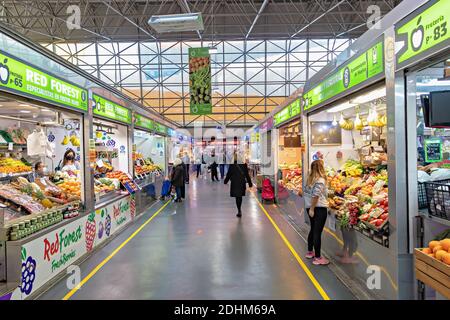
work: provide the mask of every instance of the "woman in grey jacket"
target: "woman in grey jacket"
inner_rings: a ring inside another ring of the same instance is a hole
[[[321,256],[321,238],[322,234],[328,214],[327,185],[327,178],[323,160],[316,160],[311,163],[311,171],[307,179],[307,180],[304,192],[305,206],[310,220],[311,228],[308,237],[308,252],[305,258],[312,259],[313,257],[313,264],[318,265],[326,265],[330,262],[325,258]]]

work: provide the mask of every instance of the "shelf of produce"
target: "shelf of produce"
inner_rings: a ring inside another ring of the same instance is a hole
[[[414,249],[415,265],[415,272],[417,280],[422,282],[435,290],[444,296],[448,299],[450,299],[450,266],[428,255],[421,251],[424,249],[418,249]]]
[[[0,175],[0,181],[10,181],[12,179],[19,177],[26,177],[33,173],[30,171],[31,172],[26,172],[17,174],[5,175]]]

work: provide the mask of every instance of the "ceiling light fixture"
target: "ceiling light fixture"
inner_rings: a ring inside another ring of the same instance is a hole
[[[27,114],[32,112],[28,110],[21,110],[18,112],[23,113],[27,113]]]
[[[350,102],[356,104],[360,104],[369,102],[386,96],[386,91],[384,87],[383,88],[377,89],[357,97],[356,98],[351,100]]]
[[[24,107],[32,107],[28,104],[19,104],[19,106]]]
[[[184,14],[160,15],[154,15],[148,20],[148,24],[159,33],[175,32],[190,31],[203,31],[204,29],[203,21],[201,13],[188,13]]]
[[[354,103],[346,102],[341,104],[340,104],[327,110],[328,113],[336,113],[347,109],[350,108],[354,107],[355,105]]]

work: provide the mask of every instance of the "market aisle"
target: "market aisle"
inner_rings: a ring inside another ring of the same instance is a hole
[[[321,299],[321,295],[295,259],[253,197],[247,195],[243,205],[243,217],[240,221],[235,215],[234,202],[229,196],[229,187],[217,182],[213,183],[208,180],[192,178],[188,190],[188,199],[182,204],[171,203],[75,293],[70,299]],[[81,265],[82,277],[87,275],[108,255],[124,241],[135,230],[158,208],[154,207],[135,224]],[[68,292],[65,279],[39,298],[42,299],[62,299]],[[334,278],[337,289],[330,294],[330,298],[352,298],[339,281]]]

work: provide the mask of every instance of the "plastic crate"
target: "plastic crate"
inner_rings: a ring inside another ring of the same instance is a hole
[[[419,209],[424,209],[428,207],[428,203],[427,198],[425,184],[420,182],[418,182],[418,205]]]
[[[446,180],[442,180],[438,182],[424,182],[425,187],[428,205],[428,210],[430,215],[438,217],[443,219],[450,220],[450,179]]]

